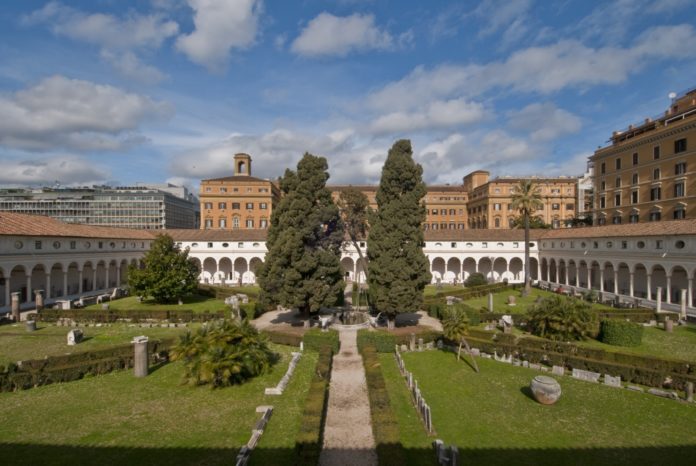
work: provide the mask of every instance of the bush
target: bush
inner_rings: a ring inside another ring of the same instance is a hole
[[[259,302],[251,302],[247,304],[240,304],[239,307],[241,315],[243,319],[245,318],[250,320],[255,319],[259,317],[266,312],[266,307]]]
[[[531,332],[535,335],[553,340],[567,341],[584,339],[597,334],[597,326],[595,316],[590,310],[590,305],[583,301],[561,296],[551,296],[543,299],[537,304],[530,308],[528,326]]]
[[[200,385],[209,384],[213,387],[223,387],[241,383],[267,371],[275,359],[275,355],[268,346],[266,338],[257,331],[248,321],[225,320],[211,323],[201,327],[194,333],[188,331],[180,337],[179,343],[171,350],[171,359],[184,361],[185,373],[184,379],[191,385]]]
[[[484,275],[480,273],[473,273],[468,276],[464,283],[465,287],[474,287],[488,284],[488,281]]]
[[[323,331],[319,329],[309,329],[304,335],[303,342],[304,340],[304,348],[307,350],[320,352],[322,348],[327,347],[331,349],[336,354],[340,348],[340,344],[338,332],[334,330]]]
[[[325,420],[333,352],[330,347],[325,346],[320,349],[316,368],[308,392],[298,434],[296,440],[296,448],[297,460],[295,464],[317,465],[323,442],[323,428]]]
[[[212,312],[204,312],[198,313],[191,310],[184,309],[170,310],[106,310],[108,311],[79,309],[69,310],[51,310],[45,309],[38,313],[30,315],[37,321],[50,322],[55,322],[61,319],[68,319],[78,322],[112,323],[121,320],[127,320],[134,323],[150,320],[166,320],[172,322],[191,322],[193,321],[204,322],[211,320],[218,320],[224,318],[228,311],[223,310]]]
[[[396,340],[393,334],[382,330],[373,331],[366,329],[362,329],[357,332],[357,342],[358,350],[362,352],[365,347],[369,346],[378,352],[385,353],[393,352],[395,350]]]
[[[368,344],[361,350],[366,377],[373,432],[379,464],[388,466],[392,465],[396,466],[407,464],[407,456],[400,442],[400,432],[398,422],[391,405],[376,348]]]
[[[616,319],[607,319],[602,321],[600,333],[600,341],[611,345],[631,347],[640,346],[642,339],[644,327],[640,324]]]
[[[420,338],[422,338],[424,343],[434,342],[442,338],[442,333],[434,330],[421,330],[413,333],[415,333],[416,342]],[[411,337],[410,334],[397,334],[399,335],[394,335],[395,343],[399,345],[409,345]],[[392,346],[391,352],[394,348]]]
[[[260,332],[267,337],[271,342],[277,344],[290,346],[299,347],[302,341],[303,337],[302,335],[287,333],[280,332],[276,331],[265,330]]]

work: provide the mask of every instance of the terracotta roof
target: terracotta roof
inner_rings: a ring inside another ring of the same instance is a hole
[[[642,223],[600,226],[552,230],[548,230],[542,235],[543,239],[588,238],[625,237],[648,236],[681,235],[685,235],[689,234],[696,235],[696,219],[686,219],[682,220],[673,220]]]
[[[425,240],[428,241],[524,241],[524,230],[518,229],[465,229],[461,230],[448,229],[444,230],[429,230],[425,231]],[[538,239],[544,230],[530,230],[530,239]]]
[[[162,232],[171,236],[176,241],[265,241],[267,236],[267,230],[255,229],[212,230],[198,229],[169,229]]]
[[[113,239],[153,239],[162,230],[142,230],[73,224],[65,223],[50,217],[9,212],[0,212],[0,235],[31,236],[66,237],[104,238]]]

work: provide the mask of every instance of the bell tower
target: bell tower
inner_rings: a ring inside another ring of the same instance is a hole
[[[245,153],[237,153],[234,157],[234,176],[251,176],[251,156]]]

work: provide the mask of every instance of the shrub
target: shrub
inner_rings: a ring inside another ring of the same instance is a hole
[[[468,276],[464,283],[466,287],[472,287],[484,285],[488,285],[488,281],[484,275],[480,273],[473,273]]]
[[[567,297],[559,296],[551,296],[543,299],[537,304],[530,308],[528,326],[531,332],[535,335],[553,340],[567,341],[584,339],[597,334],[597,328],[595,314],[590,311],[590,305],[585,302]]]
[[[247,321],[240,322],[231,320],[224,320],[211,323],[200,327],[194,334],[190,330],[181,336],[179,342],[171,351],[172,360],[183,360],[185,369],[185,381],[192,385],[211,384],[212,387],[221,387],[237,384],[266,372],[276,357],[268,346],[266,338],[262,335]]]
[[[420,338],[422,338],[424,343],[428,343],[437,341],[438,339],[442,338],[442,333],[434,330],[421,330],[413,333],[415,333],[416,342]],[[411,335],[409,334],[398,334],[394,335],[395,343],[399,345],[407,345],[410,343]],[[392,348],[390,351],[393,351],[393,346]]]
[[[312,351],[320,351],[324,347],[329,347],[335,354],[340,350],[340,344],[338,332],[335,330],[330,329],[327,331],[323,331],[319,329],[309,329],[304,335],[303,342],[304,340],[304,349]]]
[[[641,345],[644,327],[640,324],[616,319],[606,319],[601,322],[600,341],[611,345],[620,346],[632,347]]]
[[[272,343],[283,345],[299,347],[301,342],[302,342],[303,336],[298,334],[286,333],[275,331],[265,330],[260,332],[267,337]]]
[[[357,334],[357,342],[358,350],[362,352],[364,348],[368,346],[381,353],[387,353],[395,351],[396,339],[393,334],[382,330],[373,331],[366,329],[360,329]]]
[[[333,352],[330,347],[325,346],[320,349],[316,368],[308,392],[298,434],[296,438],[296,448],[297,460],[295,464],[317,465],[323,441],[323,429],[326,413],[331,368]]]
[[[247,304],[240,304],[239,307],[242,318],[245,318],[250,320],[255,319],[261,316],[266,311],[266,307],[259,302],[251,302]]]

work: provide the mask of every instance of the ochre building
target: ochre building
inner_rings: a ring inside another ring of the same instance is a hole
[[[590,159],[595,168],[594,191],[594,221],[596,225],[632,223],[691,218],[696,218],[696,178],[694,171],[696,160],[696,88],[674,97],[669,108],[659,118],[648,118],[638,125],[631,125],[626,130],[613,132],[609,146],[597,150]]]

